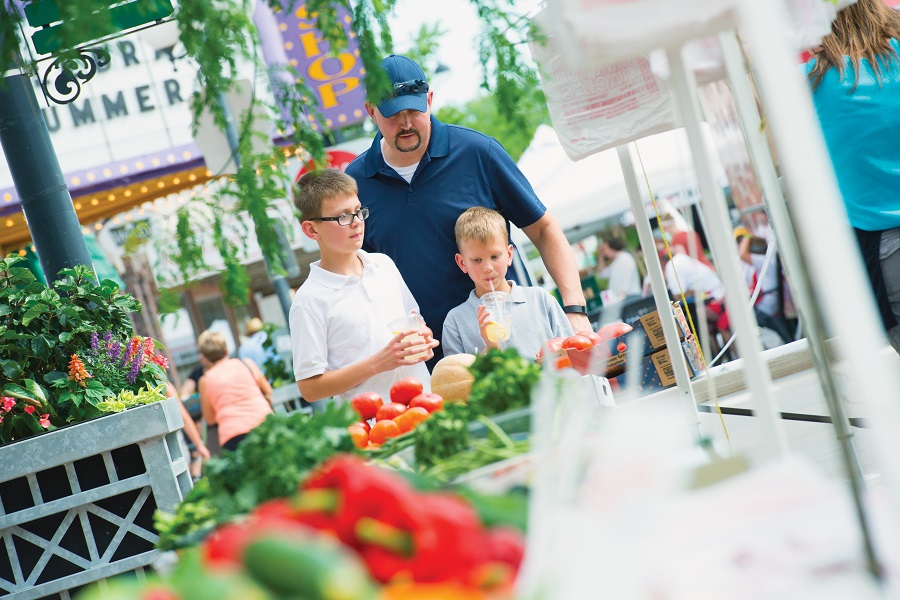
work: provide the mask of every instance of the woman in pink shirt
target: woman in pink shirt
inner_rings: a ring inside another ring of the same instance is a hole
[[[218,424],[219,439],[223,449],[233,451],[249,432],[263,421],[272,411],[270,401],[272,388],[254,361],[229,358],[225,338],[219,333],[205,330],[198,339],[200,360],[205,369],[204,375],[200,380],[198,386],[203,417],[208,425]]]

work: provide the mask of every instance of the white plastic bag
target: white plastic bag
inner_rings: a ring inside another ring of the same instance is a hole
[[[675,111],[670,94],[653,73],[647,58],[638,57],[581,71],[573,69],[560,51],[557,41],[553,38],[542,42],[531,42],[532,53],[539,66],[548,106],[554,128],[567,155],[574,160],[676,127]]]

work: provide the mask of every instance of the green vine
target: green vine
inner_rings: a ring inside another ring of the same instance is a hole
[[[241,248],[231,241],[226,234],[223,222],[224,212],[217,207],[214,213],[212,232],[214,242],[217,249],[224,260],[225,266],[219,281],[220,289],[223,295],[223,299],[229,306],[243,306],[249,302],[249,290],[250,278],[246,268],[240,260]]]
[[[172,260],[178,267],[180,272],[188,279],[204,269],[206,265],[203,259],[203,248],[202,243],[193,226],[191,211],[187,206],[178,210],[176,214],[177,221],[175,238],[177,245],[176,251],[171,256]]]

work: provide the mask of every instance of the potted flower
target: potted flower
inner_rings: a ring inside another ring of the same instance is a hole
[[[177,401],[165,401],[166,362],[154,340],[135,335],[128,313],[141,310],[141,304],[108,279],[97,284],[86,266],[63,270],[50,286],[39,283],[28,269],[20,266],[21,257],[13,256],[0,260],[0,500],[4,510],[0,520],[0,537],[14,541],[0,548],[0,562],[12,565],[11,575],[0,575],[0,595],[34,598],[49,596],[105,577],[149,565],[158,554],[152,516],[156,509],[172,510],[191,487],[187,464],[176,436],[183,424]]]
[[[70,424],[84,421],[137,404],[164,398],[166,358],[156,352],[158,345],[153,339],[135,336],[127,313],[141,310],[141,304],[129,295],[119,293],[118,285],[108,279],[96,285],[90,270],[85,267],[64,270],[51,287],[38,282],[29,269],[17,266],[22,259],[15,256],[0,260],[0,419],[0,445]]]

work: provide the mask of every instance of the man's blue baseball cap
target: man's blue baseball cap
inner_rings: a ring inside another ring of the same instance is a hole
[[[381,61],[394,88],[393,95],[378,104],[378,109],[383,116],[390,117],[403,110],[414,110],[425,113],[427,109],[427,99],[428,85],[424,71],[416,62],[404,56],[398,55],[390,55]]]

